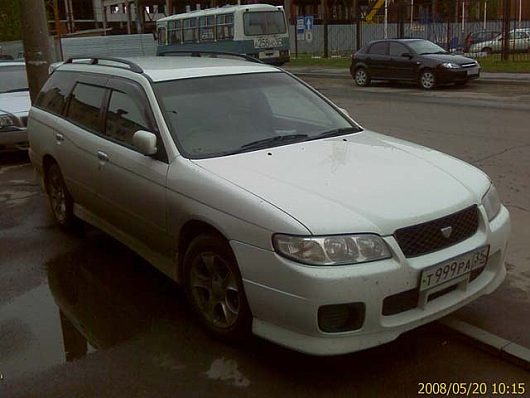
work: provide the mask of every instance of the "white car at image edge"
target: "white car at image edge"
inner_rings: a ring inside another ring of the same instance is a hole
[[[30,157],[49,196],[54,217],[62,227],[71,227],[79,218],[98,227],[130,247],[184,287],[191,305],[202,323],[212,334],[236,341],[251,333],[298,351],[319,355],[348,353],[389,342],[406,331],[439,318],[496,289],[506,276],[504,263],[510,228],[509,215],[489,178],[477,168],[437,151],[361,128],[346,112],[297,78],[279,68],[241,59],[170,56],[120,59],[69,60],[54,70],[31,110],[29,120]]]

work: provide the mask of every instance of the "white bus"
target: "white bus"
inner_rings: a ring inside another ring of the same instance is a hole
[[[281,65],[289,60],[289,39],[286,20],[283,7],[264,4],[254,4],[250,5],[229,5],[217,8],[193,11],[166,17],[157,21],[158,40],[157,55],[164,55],[179,51],[197,51],[228,52],[248,55],[270,64]]]

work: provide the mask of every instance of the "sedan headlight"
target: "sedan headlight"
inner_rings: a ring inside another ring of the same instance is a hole
[[[15,126],[16,122],[16,119],[8,115],[0,115],[0,129],[3,128],[13,126]]]
[[[276,252],[283,256],[298,262],[311,265],[326,266],[352,264],[360,263],[383,259],[392,257],[386,244],[381,237],[372,234],[344,235],[313,237],[293,236],[281,234],[277,234],[273,236],[273,244]]]
[[[455,63],[450,63],[450,62],[448,63],[442,63],[441,66],[450,69],[459,69],[460,67],[461,66]]]
[[[501,206],[501,202],[497,191],[494,185],[492,184],[487,192],[482,199],[482,205],[484,206],[489,222],[499,213]]]

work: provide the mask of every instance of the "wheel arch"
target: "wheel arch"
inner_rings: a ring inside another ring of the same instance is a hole
[[[187,249],[191,243],[197,236],[205,234],[216,236],[228,244],[228,238],[217,228],[208,222],[196,219],[192,219],[187,221],[181,228],[179,233],[177,249],[178,256],[177,267],[177,280],[182,281],[184,270],[184,256]]]
[[[47,194],[48,192],[48,187],[46,183],[47,179],[47,173],[49,168],[54,164],[59,164],[53,156],[49,154],[45,154],[42,161],[43,173],[44,186]]]

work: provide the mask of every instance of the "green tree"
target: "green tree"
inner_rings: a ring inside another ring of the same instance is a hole
[[[22,36],[21,34],[20,9],[20,5],[19,0],[0,0],[0,41],[20,40]]]

